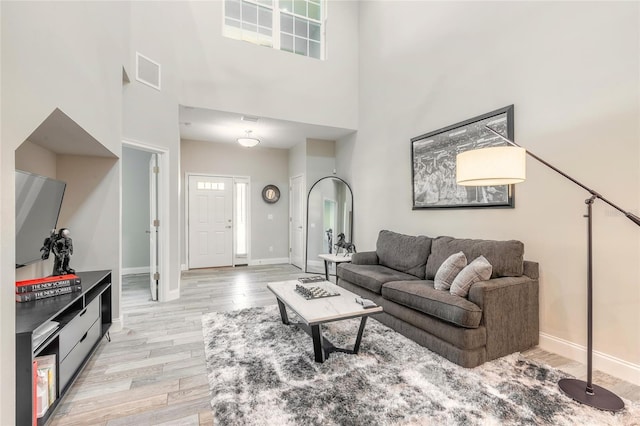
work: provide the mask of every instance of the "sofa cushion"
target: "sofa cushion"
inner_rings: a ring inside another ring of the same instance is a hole
[[[492,266],[483,255],[475,259],[462,270],[455,278],[450,288],[450,293],[462,297],[467,297],[470,288],[475,282],[488,280],[490,278],[492,271]]]
[[[467,265],[467,259],[463,252],[460,252],[453,254],[442,263],[435,275],[434,284],[435,289],[440,290],[449,290],[455,278]]]
[[[505,241],[482,240],[466,239],[457,239],[445,236],[436,238],[432,242],[431,252],[428,258],[426,266],[426,279],[430,280],[434,279],[439,267],[448,257],[457,252],[462,251],[468,260],[475,259],[480,255],[484,256],[493,267],[491,278],[514,276],[519,276],[523,275],[524,246],[522,242],[513,240]]]
[[[382,230],[379,234],[376,249],[380,264],[404,273],[410,274],[420,279],[424,279],[425,275],[425,268],[431,249],[431,238],[424,236],[412,236],[401,234],[386,230]]]
[[[346,263],[341,263],[337,270],[337,276],[341,279],[367,289],[378,294],[381,294],[381,288],[383,284],[392,281],[419,280],[412,275],[403,273],[386,267],[381,265],[361,265]]]
[[[400,281],[388,282],[382,286],[382,296],[391,301],[465,328],[475,328],[479,326],[483,311],[475,304],[468,300],[434,288],[433,281],[421,280],[413,281]]]

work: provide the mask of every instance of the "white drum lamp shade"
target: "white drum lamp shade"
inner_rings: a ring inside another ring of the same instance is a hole
[[[457,155],[456,176],[456,180],[459,185],[466,186],[492,186],[513,184],[523,182],[526,178],[526,150],[520,147],[506,146],[500,147],[492,147],[467,151]]]

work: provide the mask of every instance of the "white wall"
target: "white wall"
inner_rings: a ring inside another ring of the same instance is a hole
[[[0,190],[0,221],[2,232],[0,255],[3,280],[8,283],[14,281],[15,210],[14,205],[14,151],[55,108],[59,108],[117,156],[120,152],[121,116],[121,67],[127,22],[126,3],[94,3],[90,5],[58,2],[1,2],[2,100],[2,115],[0,179],[2,183]],[[15,304],[12,285],[4,285],[0,294],[0,341],[2,348],[0,359],[0,424],[13,424],[15,412],[14,359]],[[107,226],[96,228],[91,238],[102,241],[108,241],[99,258],[85,264],[78,260],[76,266],[80,269],[92,266],[113,269],[114,313],[118,313],[119,281],[119,257],[112,245],[118,246],[120,237],[115,237],[111,222]],[[119,180],[108,179],[104,182],[103,215],[119,219]],[[85,241],[85,236],[74,234],[74,245]],[[64,173],[58,167],[58,177]],[[78,259],[74,253],[74,262]]]
[[[149,235],[146,231],[150,231],[150,199],[149,162],[152,154],[144,151],[123,147],[122,152],[122,263],[123,273],[136,270],[143,271],[149,269],[150,263]]]
[[[533,160],[528,160],[528,180],[516,188],[516,209],[436,210],[412,211],[410,138],[515,103],[515,140],[615,202],[637,213],[640,205],[638,121],[639,67],[638,3],[580,2],[364,2],[360,3],[359,123],[357,136],[338,141],[339,170],[349,170],[355,198],[356,241],[359,251],[374,248],[378,231],[385,228],[407,233],[495,239],[519,239],[525,243],[525,258],[541,262],[540,323],[544,346],[572,353],[572,344],[586,346],[586,242],[585,203],[588,193]],[[624,378],[640,383],[640,275],[637,265],[640,254],[640,229],[605,204],[597,201],[594,210],[595,291],[594,349],[607,355],[596,357],[595,366],[617,374],[632,373]]]
[[[199,2],[134,2],[132,8],[140,23],[133,31],[135,38],[146,43],[152,59],[162,62],[166,78],[177,82],[179,102],[186,105],[301,122],[354,129],[357,122],[357,80],[358,54],[357,1],[330,1],[328,9],[327,34],[328,58],[322,61],[222,37],[222,1],[204,1]]]
[[[268,148],[258,146],[250,149],[228,144],[183,140],[181,146],[181,170],[183,174],[182,198],[188,198],[184,185],[187,173],[250,177],[250,196],[251,232],[250,252],[252,263],[259,260],[268,261],[272,259],[288,259],[288,235],[289,195],[288,150]],[[261,194],[264,186],[274,184],[280,189],[281,197],[276,204],[268,204],[263,201]],[[183,235],[187,234],[186,225],[183,225]],[[187,264],[183,247],[183,263]],[[273,251],[268,250],[273,246]]]

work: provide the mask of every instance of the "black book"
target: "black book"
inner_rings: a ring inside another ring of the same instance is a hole
[[[50,289],[16,294],[16,302],[26,302],[44,299],[83,290],[80,284],[76,285],[71,285]]]

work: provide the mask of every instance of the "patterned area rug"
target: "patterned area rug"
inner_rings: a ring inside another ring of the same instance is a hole
[[[216,425],[541,425],[640,425],[640,405],[625,401],[627,407],[616,415],[579,404],[564,396],[555,383],[567,374],[514,354],[471,369],[462,368],[431,352],[374,320],[368,320],[359,355],[333,353],[322,365],[314,362],[311,337],[294,325],[286,326],[282,323],[276,306],[203,315],[202,320],[208,376],[212,398],[211,403]],[[323,334],[337,346],[352,347],[360,320],[350,320],[324,325]]]

